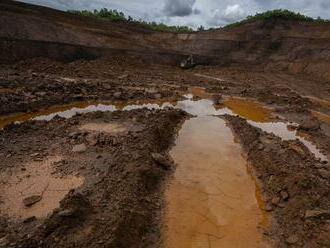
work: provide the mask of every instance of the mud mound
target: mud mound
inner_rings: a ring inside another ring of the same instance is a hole
[[[325,246],[330,246],[329,242],[330,238],[328,230],[329,226],[329,217],[327,214],[330,208],[329,193],[329,178],[330,174],[327,165],[315,160],[314,156],[298,141],[283,141],[279,138],[273,135],[264,133],[259,129],[251,126],[244,120],[238,117],[226,116],[225,118],[241,142],[246,153],[247,158],[255,173],[255,177],[261,182],[263,192],[266,197],[266,205],[265,210],[273,212],[274,216],[272,230],[267,234],[277,239],[278,246],[283,247],[289,244],[295,247],[300,247],[305,244],[312,247]]]
[[[44,159],[47,154],[60,154],[64,158],[52,165],[53,174],[59,177],[64,177],[68,175],[82,175],[85,179],[84,184],[77,189],[70,192],[60,203],[60,207],[44,219],[31,216],[27,219],[15,220],[7,217],[7,223],[1,230],[2,242],[5,246],[20,247],[67,247],[71,246],[88,247],[98,247],[102,246],[115,247],[144,247],[152,245],[156,246],[160,241],[160,222],[164,179],[173,171],[165,169],[153,160],[152,153],[166,154],[174,139],[175,131],[186,115],[181,111],[174,110],[160,111],[138,110],[107,113],[98,112],[74,117],[68,120],[57,118],[49,122],[28,122],[24,124],[10,126],[0,134],[1,138],[0,150],[5,159],[0,170],[10,172],[15,176],[15,171],[19,171],[26,161],[32,160],[30,151],[39,151],[38,159]],[[100,130],[96,133],[80,129],[81,126],[92,122],[107,124],[120,123],[127,125],[125,133],[111,133]],[[84,143],[84,149],[78,151],[73,148]],[[18,156],[9,156],[9,154],[21,154]],[[24,149],[28,143],[30,149]],[[51,141],[46,137],[52,137]]]

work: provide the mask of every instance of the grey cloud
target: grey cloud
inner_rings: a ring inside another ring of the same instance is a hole
[[[163,22],[170,25],[186,25],[196,27],[202,25],[206,27],[219,27],[242,19],[248,15],[253,15],[257,12],[261,12],[273,9],[284,8],[314,17],[330,18],[330,0],[246,0],[157,0],[159,1],[151,0],[20,0],[22,1],[51,7],[63,10],[72,9],[88,9],[90,10],[104,8],[117,9],[137,19],[142,19],[148,21],[152,21]]]
[[[194,12],[193,7],[194,3],[195,5],[196,0],[166,0],[164,8],[164,13],[168,16],[175,17],[173,16],[178,16],[182,17],[183,16],[187,16],[191,15]]]
[[[196,8],[196,9],[193,10],[193,14],[196,15],[202,14],[201,13],[202,11]]]
[[[330,1],[328,0],[323,0],[325,1],[321,1],[320,6],[322,9],[330,9]]]
[[[232,22],[237,21],[245,17],[245,12],[242,7],[238,4],[234,4],[236,5],[230,5],[226,7],[223,17],[224,20],[228,22]]]
[[[223,9],[214,9],[210,15],[206,23],[210,26],[222,26],[227,24],[230,23],[238,21],[244,18],[247,14],[243,7],[239,4],[229,4]]]

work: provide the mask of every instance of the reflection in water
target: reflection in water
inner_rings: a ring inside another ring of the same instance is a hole
[[[241,155],[240,145],[236,143],[230,129],[226,126],[225,121],[217,117],[208,116],[202,112],[198,117],[187,120],[180,131],[175,146],[170,153],[178,165],[173,178],[166,193],[167,205],[165,216],[165,230],[164,239],[165,247],[176,247],[180,248],[193,247],[267,247],[258,228],[261,223],[266,224],[266,217],[260,209],[255,194],[256,190],[254,181],[247,172],[246,163]],[[201,109],[207,106],[211,107],[205,112],[212,113],[216,110],[211,106],[206,105],[204,101],[190,102],[185,108],[196,115]]]
[[[271,110],[266,108],[260,104],[250,100],[239,98],[231,98],[225,101],[225,108],[215,109],[213,101],[208,99],[203,99],[198,101],[198,105],[193,99],[194,95],[190,93],[183,96],[187,99],[186,100],[180,101],[169,101],[165,99],[149,100],[144,100],[110,103],[92,103],[90,102],[78,103],[52,108],[38,112],[0,118],[0,129],[13,122],[22,122],[33,119],[36,120],[50,120],[57,115],[66,118],[70,118],[79,113],[84,113],[100,111],[104,112],[108,111],[123,110],[129,110],[145,108],[152,109],[162,109],[169,107],[181,109],[193,115],[222,115],[226,114],[233,115],[238,115],[248,120],[250,124],[259,128],[268,133],[273,133],[285,140],[290,140],[299,139],[316,157],[327,162],[327,157],[319,151],[319,149],[312,143],[305,138],[300,136],[297,132],[288,130],[287,125],[298,125],[293,123],[275,122],[271,122]],[[199,95],[208,95],[203,88],[197,87],[189,89],[189,92],[193,92]]]
[[[57,115],[62,115],[67,118],[71,117],[80,111],[84,111],[87,112],[86,109],[91,109],[92,112],[92,110],[94,105],[91,105],[94,103],[88,102],[82,102],[78,103],[74,103],[66,105],[53,107],[48,109],[36,112],[27,113],[8,116],[2,117],[0,117],[0,129],[12,123],[19,123],[34,119],[39,120],[50,120],[53,118]]]
[[[288,123],[280,122],[259,123],[259,122],[252,121],[248,121],[251,125],[259,128],[268,133],[272,133],[275,135],[279,137],[283,140],[294,140],[298,139],[299,140],[308,148],[310,152],[314,154],[316,158],[320,159],[323,161],[327,161],[327,156],[321,153],[319,149],[311,142],[302,136],[300,136],[298,132],[296,130],[292,130],[288,129]],[[297,126],[297,124],[291,123],[289,123],[292,126]]]

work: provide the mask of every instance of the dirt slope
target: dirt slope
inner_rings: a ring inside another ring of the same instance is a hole
[[[302,22],[283,21],[279,20],[273,21],[248,23],[234,28],[229,28],[186,34],[178,34],[150,31],[138,25],[130,24],[115,23],[76,16],[71,14],[47,8],[6,0],[2,0],[0,4],[0,32],[1,60],[15,60],[30,57],[42,56],[65,60],[73,60],[80,57],[87,58],[94,58],[111,53],[127,51],[134,54],[138,53],[140,57],[145,57],[150,60],[166,63],[178,64],[182,58],[181,54],[194,54],[198,63],[241,64],[258,65],[267,70],[286,70],[292,73],[301,73],[312,74],[323,79],[330,79],[329,65],[330,57],[330,24],[318,24]]]

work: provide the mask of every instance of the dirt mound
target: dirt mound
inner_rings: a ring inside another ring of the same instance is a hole
[[[276,238],[279,247],[284,247],[289,244],[295,247],[308,246],[314,247],[323,246],[325,247],[330,245],[330,238],[328,230],[329,226],[329,216],[327,214],[330,208],[329,193],[329,175],[328,166],[317,161],[311,153],[298,141],[283,141],[279,138],[271,134],[266,134],[259,129],[251,126],[244,120],[238,117],[226,116],[225,118],[241,142],[246,153],[247,158],[252,167],[256,177],[261,182],[263,194],[266,196],[266,203],[265,210],[272,211],[275,217],[273,227],[268,234]]]
[[[119,111],[111,113],[94,113],[81,116],[76,116],[68,120],[58,118],[48,122],[29,122],[25,124],[7,128],[1,134],[1,152],[4,156],[9,158],[8,154],[21,153],[21,160],[14,156],[1,165],[1,171],[10,171],[14,174],[16,170],[21,170],[22,161],[31,160],[30,151],[41,150],[39,158],[44,159],[45,154],[61,154],[63,159],[53,165],[53,174],[59,177],[79,174],[86,178],[84,184],[77,189],[70,192],[60,203],[60,207],[45,219],[32,217],[24,220],[7,219],[7,224],[1,227],[1,244],[17,247],[67,247],[75,245],[81,247],[100,246],[115,247],[145,247],[160,242],[160,221],[164,180],[171,172],[173,168],[169,170],[162,167],[151,156],[155,153],[166,154],[174,139],[174,135],[177,128],[186,116],[182,111],[173,110],[161,111],[151,111],[145,110]],[[101,130],[97,133],[79,129],[83,125],[94,122],[103,124],[116,122],[125,124],[134,123],[133,127],[128,125],[125,133],[109,133]],[[86,144],[86,149],[78,153],[71,151],[75,144]],[[23,148],[28,144],[29,150]],[[43,199],[34,205],[42,203]],[[51,136],[52,140],[45,138]]]

